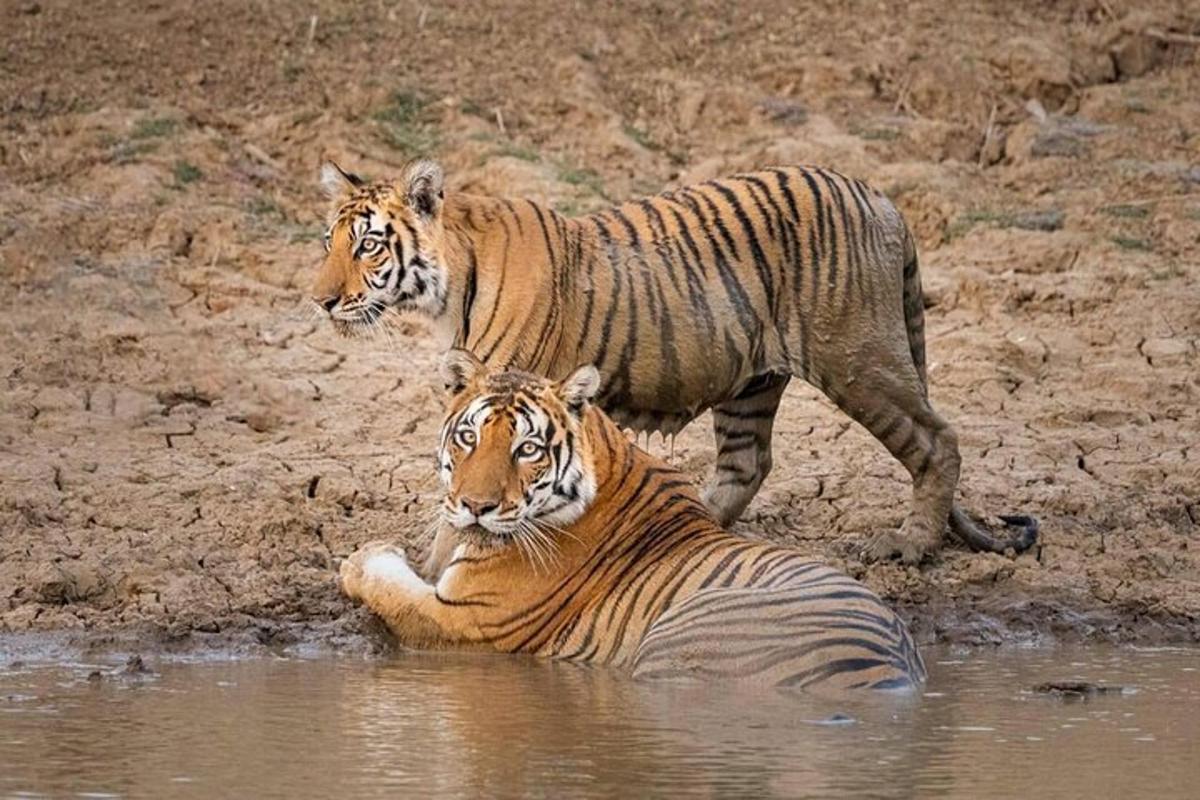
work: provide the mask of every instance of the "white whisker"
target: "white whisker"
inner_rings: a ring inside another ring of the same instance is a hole
[[[538,570],[538,563],[528,542],[523,536],[521,536],[519,531],[514,531],[512,537],[513,540],[536,573]]]
[[[522,526],[518,526],[512,533],[514,541],[518,542],[529,555],[530,563],[536,573],[540,574],[542,563],[540,555],[537,551],[533,543],[527,536]]]
[[[560,561],[561,554],[557,544],[546,532],[538,527],[533,521],[523,520],[522,524],[531,541],[536,542],[539,550],[543,555],[548,567],[557,565]]]
[[[544,568],[549,574],[551,554],[537,531],[525,520],[520,520],[518,530],[518,536],[529,545],[531,550],[537,557],[539,568]]]
[[[531,522],[544,532],[548,531],[571,539],[578,543],[582,543],[581,539],[571,532],[565,529],[547,521],[539,519],[535,519]]]

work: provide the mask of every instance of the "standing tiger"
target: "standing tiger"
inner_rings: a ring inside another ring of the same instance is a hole
[[[342,334],[351,335],[378,323],[388,309],[415,310],[431,317],[444,345],[469,348],[487,363],[560,379],[580,364],[594,363],[607,379],[597,401],[622,427],[672,434],[711,407],[718,454],[715,473],[703,501],[724,525],[739,517],[771,469],[771,435],[778,404],[792,375],[806,379],[880,440],[913,478],[913,505],[900,530],[877,533],[864,557],[918,562],[941,546],[947,521],[968,545],[982,551],[1026,550],[1036,539],[1037,523],[1029,517],[1004,517],[1013,534],[996,535],[971,520],[954,502],[960,459],[956,435],[927,399],[922,297],[914,241],[900,214],[881,193],[823,168],[776,168],[681,188],[574,219],[532,202],[445,192],[441,166],[423,159],[407,166],[397,181],[368,183],[328,163],[322,181],[336,205],[312,296]]]
[[[438,457],[444,487],[443,516],[459,533],[460,544],[435,583],[427,583],[410,568],[401,551],[385,543],[368,544],[340,565],[342,591],[380,615],[402,644],[420,648],[479,648],[629,668],[637,678],[738,678],[776,686],[829,689],[912,688],[925,680],[924,665],[904,623],[862,584],[793,550],[741,538],[719,528],[684,475],[630,443],[613,421],[590,402],[601,384],[595,367],[581,367],[559,383],[518,371],[492,373],[468,351],[451,350],[446,357],[447,383],[452,394],[442,429]]]

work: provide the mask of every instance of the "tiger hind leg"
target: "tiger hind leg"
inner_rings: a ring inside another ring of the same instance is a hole
[[[890,369],[879,369],[844,380],[826,382],[825,393],[848,415],[872,433],[907,470],[913,481],[912,508],[899,530],[879,533],[868,544],[863,555],[868,560],[898,559],[904,563],[915,564],[940,549],[951,512],[961,464],[956,433],[933,409],[925,396],[924,385],[911,362],[899,358]]]
[[[973,550],[987,552],[1025,551],[1037,540],[1038,522],[1031,517],[1022,515],[1000,516],[1010,530],[998,534],[974,521],[954,501],[961,461],[956,433],[932,408],[918,384],[904,381],[854,383],[843,393],[831,395],[839,407],[870,431],[905,466],[913,480],[912,509],[899,530],[879,533],[868,544],[863,553],[865,561],[897,559],[903,563],[916,564],[941,548],[948,520],[955,535]]]
[[[729,525],[736,521],[751,501],[772,468],[771,440],[776,412],[790,376],[785,374],[767,373],[754,378],[736,397],[713,407],[714,432],[718,451],[715,473],[703,496],[704,503],[722,525]]]

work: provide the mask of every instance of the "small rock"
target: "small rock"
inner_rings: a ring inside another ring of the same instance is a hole
[[[1122,694],[1126,691],[1124,687],[1118,686],[1110,686],[1081,681],[1051,681],[1032,687],[1035,693],[1057,696],[1067,700],[1085,699],[1092,696],[1104,694]]]
[[[98,683],[102,681],[103,677],[102,673],[98,670],[93,670],[88,674],[87,679],[89,683]]]
[[[34,568],[26,577],[26,581],[39,601],[44,603],[63,604],[90,599],[103,593],[106,587],[103,579],[92,569],[83,564],[74,562],[44,563]]]
[[[252,412],[245,415],[245,422],[250,428],[256,432],[269,432],[276,429],[280,426],[281,422],[280,418],[276,415],[269,412]]]
[[[1075,116],[1048,115],[1038,101],[1029,101],[1026,106],[1032,118],[1020,122],[1010,131],[1004,153],[1016,163],[1028,157],[1040,158],[1057,156],[1074,158],[1087,156],[1089,149],[1086,139],[1114,130],[1113,126],[1100,124]]]
[[[1103,52],[1085,51],[1072,60],[1072,70],[1078,77],[1079,85],[1088,86],[1113,82],[1117,79],[1116,67],[1109,53]]]
[[[228,310],[237,306],[238,302],[235,298],[227,296],[218,296],[210,294],[205,297],[205,306],[212,314],[221,314]]]
[[[1043,231],[1055,231],[1062,228],[1065,217],[1064,211],[1054,209],[1049,210],[1025,212],[1014,215],[1012,219],[1012,226],[1024,230]]]
[[[1086,155],[1088,149],[1086,143],[1076,135],[1067,131],[1055,128],[1040,131],[1035,136],[1030,147],[1030,153],[1034,158],[1057,157],[1064,157],[1077,158]]]
[[[1133,33],[1118,42],[1111,48],[1110,53],[1118,77],[1123,79],[1143,75],[1159,64],[1166,49],[1164,44],[1140,33]]]
[[[1020,329],[1015,329],[1005,334],[1005,341],[1007,345],[1005,349],[1005,361],[1012,366],[1031,374],[1036,374],[1049,358],[1050,354],[1046,346],[1038,337]]]
[[[778,98],[770,98],[761,102],[758,107],[771,121],[787,126],[794,126],[804,124],[808,118],[808,111],[804,106],[794,101]]]
[[[21,14],[33,16],[34,15],[40,14],[42,9],[40,4],[36,2],[28,2],[21,5],[19,10]]]
[[[117,670],[117,674],[128,675],[138,675],[151,674],[152,670],[148,668],[143,659],[139,654],[134,654],[129,657],[124,666]]]

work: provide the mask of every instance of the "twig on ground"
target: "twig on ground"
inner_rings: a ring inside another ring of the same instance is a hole
[[[983,138],[978,158],[978,166],[986,166],[985,161],[987,154],[987,146],[992,139],[998,107],[993,101],[986,125],[984,129]]]

